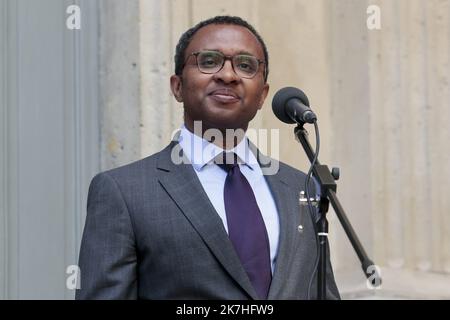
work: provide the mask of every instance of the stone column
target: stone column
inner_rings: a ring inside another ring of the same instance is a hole
[[[140,16],[138,0],[123,1],[119,0],[100,0],[99,53],[99,71],[100,75],[99,92],[101,127],[101,169],[106,170],[132,161],[141,157],[141,141],[140,137],[141,113],[141,64],[139,51],[141,38],[139,24]]]
[[[139,68],[141,74],[140,81],[141,113],[140,131],[141,141],[141,156],[143,157],[159,151],[169,143],[173,130],[178,129],[182,121],[183,110],[181,106],[176,103],[170,90],[170,77],[174,72],[174,58],[175,46],[179,36],[174,31],[176,25],[181,24],[183,29],[188,27],[185,11],[187,3],[164,1],[152,1],[140,0],[140,23],[139,27],[141,36],[139,50],[141,64]]]
[[[433,165],[431,172],[430,181],[432,190],[430,197],[430,204],[428,208],[433,224],[431,232],[432,242],[431,248],[432,260],[431,267],[433,271],[450,273],[450,198],[446,189],[450,181],[450,154],[448,144],[450,137],[450,128],[449,124],[450,118],[450,46],[449,42],[450,34],[450,1],[431,1],[426,3],[426,15],[428,32],[427,40],[425,44],[428,49],[426,63],[430,66],[427,71],[426,77],[428,85],[428,100],[429,116],[428,141],[431,150],[430,161]]]

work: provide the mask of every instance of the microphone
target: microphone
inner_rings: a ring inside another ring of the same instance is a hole
[[[295,123],[301,124],[308,123],[313,123],[317,120],[317,116],[314,113],[309,107],[309,101],[305,94],[301,90],[297,88],[291,87],[286,87],[279,90],[275,95],[272,101],[272,107],[273,111],[277,118],[283,122],[290,124]]]

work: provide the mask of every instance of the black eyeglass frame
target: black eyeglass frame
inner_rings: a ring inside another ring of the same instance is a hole
[[[196,64],[199,71],[204,74],[214,74],[220,72],[223,68],[227,60],[230,60],[233,70],[238,76],[247,79],[253,79],[257,74],[260,68],[260,65],[263,64],[265,65],[266,63],[264,60],[259,59],[254,56],[247,54],[237,54],[232,56],[223,54],[223,53],[219,51],[209,50],[204,50],[202,51],[192,52],[192,53],[188,55],[184,63],[183,62],[182,70],[185,67],[190,56],[195,56],[196,60]],[[223,56],[223,60],[222,65],[217,71],[213,72],[206,72],[201,70],[197,60],[200,53],[204,53],[207,52],[212,52],[217,53]],[[235,69],[234,63],[233,62],[233,58],[237,56],[246,56],[250,57],[255,58],[258,63],[257,69],[254,75],[250,77],[246,77],[238,74]],[[266,70],[265,66],[264,67],[264,79]]]

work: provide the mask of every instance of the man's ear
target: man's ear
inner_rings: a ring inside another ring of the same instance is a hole
[[[259,110],[261,109],[268,94],[269,90],[269,85],[268,83],[264,83],[262,91],[259,102],[258,109]]]
[[[176,75],[172,75],[170,78],[170,82],[171,90],[175,98],[178,102],[183,102],[182,89],[182,80],[180,76]]]

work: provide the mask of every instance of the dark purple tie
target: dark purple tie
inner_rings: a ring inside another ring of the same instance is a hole
[[[228,173],[227,174],[224,189],[224,198],[229,237],[258,295],[262,299],[266,299],[268,294],[271,281],[271,267],[269,241],[266,228],[254,194],[249,183],[245,177],[241,172],[237,163],[237,158],[235,154],[227,156],[229,161],[223,160],[217,164]]]

